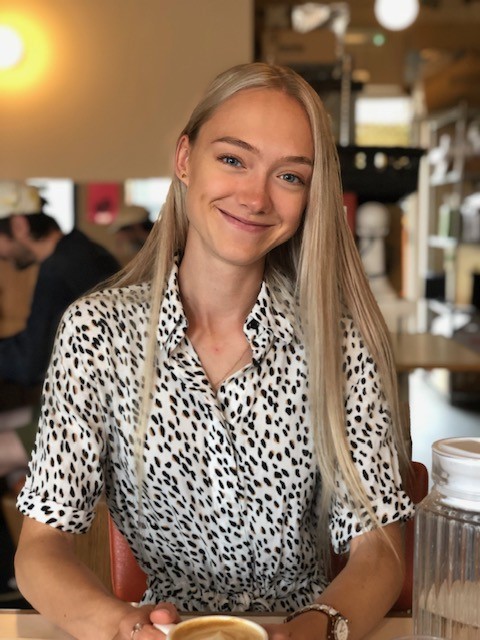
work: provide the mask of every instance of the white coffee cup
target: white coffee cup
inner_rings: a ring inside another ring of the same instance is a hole
[[[218,615],[205,615],[187,619],[177,624],[154,624],[154,626],[165,634],[168,640],[268,640],[268,635],[265,629],[256,623],[240,616]]]

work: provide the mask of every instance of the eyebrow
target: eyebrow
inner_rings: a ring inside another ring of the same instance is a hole
[[[234,145],[253,153],[259,155],[261,151],[255,147],[247,142],[230,136],[226,136],[214,140],[213,143],[222,142]],[[285,156],[279,159],[282,162],[291,162],[296,163],[305,164],[309,166],[313,166],[313,161],[309,158],[305,156]]]

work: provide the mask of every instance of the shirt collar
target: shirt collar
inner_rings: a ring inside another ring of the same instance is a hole
[[[184,312],[183,305],[181,300],[178,282],[178,260],[176,259],[168,279],[159,314],[158,338],[159,342],[170,357],[172,352],[185,336],[188,326],[188,322]]]
[[[244,325],[244,331],[250,343],[255,342],[255,337],[259,335],[262,331],[266,331],[286,343],[290,343],[294,335],[294,317],[289,304],[280,297],[279,292],[273,295],[272,290],[265,280],[263,282],[258,297]]]
[[[244,324],[244,332],[253,349],[259,345],[259,339],[262,333],[266,332],[269,336],[274,337],[288,344],[293,340],[295,321],[293,311],[293,297],[284,300],[280,293],[263,281],[256,301]],[[164,294],[159,315],[158,340],[169,356],[185,336],[188,326],[188,322],[184,312],[179,290],[178,279],[179,264],[176,259],[171,271]]]

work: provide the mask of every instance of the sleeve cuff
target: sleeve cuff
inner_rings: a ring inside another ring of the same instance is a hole
[[[359,514],[351,511],[346,506],[345,508],[335,509],[330,528],[331,544],[336,554],[348,552],[350,542],[353,538],[376,528],[366,511]],[[380,497],[370,503],[378,518],[381,527],[392,523],[407,521],[415,515],[415,507],[411,500],[405,492],[401,491],[392,495]]]
[[[87,532],[93,522],[95,515],[95,509],[83,510],[61,504],[51,500],[45,500],[37,494],[24,489],[20,493],[17,500],[17,509],[24,515],[59,529],[65,532],[82,534]]]

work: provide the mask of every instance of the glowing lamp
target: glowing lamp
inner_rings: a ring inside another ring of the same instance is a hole
[[[19,63],[23,56],[24,46],[21,38],[17,31],[11,27],[6,25],[0,25],[0,69],[7,69],[12,67]]]
[[[398,31],[409,27],[417,18],[419,11],[419,4],[418,0],[375,0],[374,11],[378,22],[385,28],[394,31]]]

